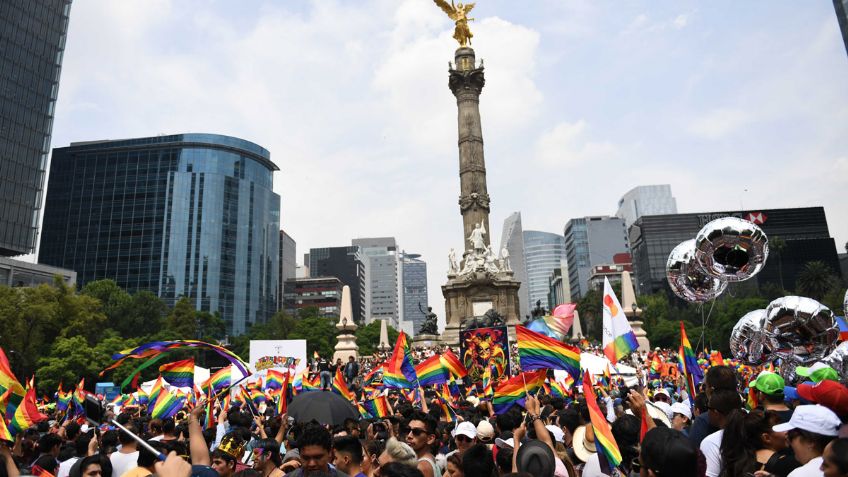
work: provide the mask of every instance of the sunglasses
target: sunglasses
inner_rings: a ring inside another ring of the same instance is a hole
[[[465,442],[471,442],[474,440],[473,439],[465,435],[461,434],[456,436],[455,435],[455,439],[458,441]]]
[[[426,429],[416,428],[410,428],[408,432],[412,434],[416,437],[419,437],[428,433]]]

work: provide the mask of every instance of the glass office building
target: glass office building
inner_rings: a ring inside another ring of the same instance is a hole
[[[426,317],[422,310],[426,311],[428,306],[427,269],[427,263],[420,259],[420,254],[403,253],[401,255],[402,278],[401,309],[402,313],[401,321],[412,322],[412,335],[417,334]]]
[[[270,160],[270,152],[255,144],[238,138],[209,134],[186,134],[123,140],[76,143],[53,150],[39,258],[40,263],[76,270],[79,284],[109,277],[128,291],[151,290],[171,305],[182,296],[190,296],[198,310],[219,312],[233,334],[243,333],[252,323],[263,322],[276,311],[279,295],[280,197],[272,190],[272,174],[278,169]]]
[[[529,304],[530,308],[534,309],[538,300],[544,309],[550,311],[552,307],[549,301],[549,278],[553,270],[560,267],[561,262],[565,257],[565,243],[563,235],[539,231],[523,230],[524,252],[528,285]]]
[[[2,0],[0,4],[0,255],[10,256],[32,253],[35,249],[39,216],[56,101],[71,4],[71,0]]]

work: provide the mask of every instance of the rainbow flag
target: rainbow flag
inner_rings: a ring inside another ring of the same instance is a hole
[[[542,387],[545,381],[546,375],[546,369],[540,369],[535,371],[525,372],[509,379],[503,383],[494,390],[493,405],[496,414],[501,414],[507,411],[514,405],[524,406],[527,393],[531,393]]]
[[[456,355],[449,349],[440,355],[440,359],[444,367],[447,368],[451,375],[457,378],[464,378],[468,373],[466,368]]]
[[[439,406],[442,412],[442,416],[446,422],[457,422],[457,417],[456,413],[449,402],[441,396],[437,396],[436,398]]]
[[[487,364],[484,369],[482,375],[482,380],[483,396],[487,398],[491,398],[494,394],[492,374],[491,370],[491,366]]]
[[[461,398],[462,394],[460,389],[452,375],[448,385],[449,393],[451,397],[455,400]]]
[[[214,407],[214,391],[213,382],[210,376],[210,380],[207,381],[207,388],[206,401],[205,418],[204,429],[211,429],[216,426],[215,419],[213,411]]]
[[[558,305],[553,311],[552,315],[548,315],[530,322],[526,327],[530,330],[561,341],[565,341],[574,319],[574,312],[577,304],[569,303]]]
[[[283,384],[285,379],[284,377],[284,373],[280,371],[269,369],[266,374],[265,389],[282,389]]]
[[[702,370],[697,364],[697,359],[691,346],[685,331],[684,322],[680,320],[681,342],[679,349],[679,365],[681,373],[683,373],[687,387],[687,391],[690,397],[690,401],[693,402],[696,395],[696,388],[703,378]]]
[[[552,396],[559,397],[563,398],[568,396],[570,394],[566,390],[564,384],[561,383],[553,379],[551,379],[549,384],[551,393]]]
[[[391,388],[411,388],[417,385],[418,378],[414,367],[412,363],[411,352],[407,337],[404,332],[400,332],[392,355],[388,362],[386,363],[383,374],[383,381],[384,387]]]
[[[839,330],[839,337],[838,341],[848,341],[848,323],[845,316],[836,316],[836,319]],[[844,313],[848,314],[848,310],[845,310]]]
[[[362,405],[369,414],[373,417],[382,419],[390,416],[390,408],[387,400],[385,396],[377,396],[375,398],[363,401]]]
[[[612,475],[612,469],[620,465],[622,458],[620,451],[612,434],[609,424],[598,406],[594,390],[591,383],[591,377],[589,372],[584,373],[583,391],[589,411],[591,423],[595,437],[595,444],[602,472],[608,475]]]
[[[756,391],[754,387],[750,386],[748,388],[747,400],[747,404],[750,410],[756,409],[759,405],[759,403],[756,395]]]
[[[256,406],[258,406],[267,401],[267,396],[261,391],[256,389],[252,389],[248,391],[249,395],[250,399]]]
[[[57,399],[57,410],[61,412],[62,411],[67,411],[68,407],[73,395],[72,390],[67,392],[58,392]]]
[[[310,379],[307,374],[304,374],[302,380],[302,391],[306,392],[311,391],[317,391],[321,389],[320,384],[320,376],[316,375]]]
[[[315,351],[314,349],[313,354],[313,359],[317,361],[318,359],[319,361],[320,357],[316,349]]]
[[[179,398],[175,395],[166,391],[160,393],[149,409],[150,416],[154,419],[166,419],[175,415],[185,405],[185,398]]]
[[[573,375],[580,374],[580,351],[575,347],[565,344],[554,339],[529,330],[523,326],[517,324],[516,329],[517,344],[521,369],[527,371],[538,369],[557,369],[564,370]]]
[[[210,376],[208,383],[211,383],[214,393],[220,390],[230,386],[232,378],[232,367],[233,366],[229,365],[220,369]],[[204,383],[204,387],[208,387],[208,384]]]
[[[331,384],[331,390],[335,392],[343,397],[349,401],[355,401],[356,397],[349,389],[344,379],[342,372],[342,368],[338,367],[335,375],[333,380]]]
[[[164,380],[173,386],[178,387],[193,387],[194,381],[194,358],[187,359],[166,364],[159,367],[160,374]]]
[[[85,382],[85,378],[82,378],[74,391],[72,398],[72,402],[75,408],[75,412],[78,414],[84,414],[84,409],[83,404],[85,397],[87,393],[84,388]]]
[[[629,354],[638,348],[638,344],[635,335],[632,330],[619,302],[613,291],[608,279],[605,277],[604,285],[603,308],[603,345],[604,353],[611,363],[616,364],[618,360]]]
[[[137,397],[135,398],[139,405],[145,405],[149,403],[149,395],[145,392],[139,387],[136,393]]]
[[[150,392],[148,393],[148,397],[149,403],[156,402],[160,394],[165,391],[164,386],[164,382],[161,374],[154,383],[152,387]]]
[[[7,431],[12,435],[16,435],[20,432],[25,430],[35,425],[44,420],[48,419],[48,416],[41,414],[37,408],[35,391],[34,387],[30,387],[23,399],[17,407],[9,424]]]
[[[6,440],[4,441],[14,442],[15,438],[7,426],[4,419],[0,419],[0,440]]]
[[[655,352],[652,358],[649,371],[649,377],[652,379],[659,378],[661,375],[663,367],[663,363],[661,358],[658,352]]]
[[[722,355],[720,351],[716,350],[717,351],[712,351],[710,354],[710,365],[713,366],[720,366],[724,364],[724,360]]]
[[[420,364],[414,368],[421,386],[433,385],[446,383],[448,379],[448,371],[442,364],[441,359],[439,355],[435,355],[420,363]]]
[[[287,413],[288,385],[289,377],[288,373],[283,376],[283,381],[281,387],[277,400],[277,415],[280,416]]]
[[[359,411],[361,418],[366,419],[372,419],[375,417],[369,413],[362,403],[357,403],[357,410]]]

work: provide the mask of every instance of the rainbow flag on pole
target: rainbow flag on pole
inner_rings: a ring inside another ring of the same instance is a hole
[[[604,353],[611,363],[616,364],[620,359],[629,354],[638,348],[638,344],[635,336],[624,313],[620,303],[615,295],[607,278],[605,276],[604,285],[603,308],[603,347]]]
[[[546,370],[542,369],[534,371],[525,372],[511,378],[499,386],[494,391],[493,404],[496,414],[501,414],[507,411],[514,405],[524,406],[527,393],[531,393],[544,386],[546,375]]]
[[[335,392],[343,397],[349,401],[355,401],[355,396],[349,389],[344,379],[342,372],[342,368],[340,365],[337,369],[333,380],[331,384],[331,389]]]
[[[231,381],[232,377],[232,364],[220,369],[210,376],[209,383],[211,383],[214,392],[220,391],[219,390],[230,386]]]
[[[276,370],[270,369],[266,371],[265,389],[282,389],[285,380],[283,372]]]
[[[383,383],[386,388],[414,388],[417,384],[418,378],[414,367],[412,363],[410,347],[405,332],[400,332],[392,355],[385,365],[383,375]]]
[[[697,359],[686,334],[683,321],[680,321],[681,337],[681,342],[679,350],[679,365],[681,373],[683,373],[689,395],[690,402],[693,402],[696,395],[696,387],[703,380],[703,375],[700,367],[697,362]]]
[[[381,395],[371,399],[363,401],[362,405],[371,416],[378,418],[387,418],[390,414],[390,409],[386,397]]]
[[[159,395],[155,402],[150,406],[149,411],[151,418],[156,419],[166,419],[175,415],[185,404],[185,398],[179,398],[175,395],[163,390]]]
[[[35,388],[31,387],[26,391],[24,398],[17,407],[7,429],[10,434],[15,435],[35,425],[44,420],[48,419],[48,416],[41,414],[37,408],[35,392]]]
[[[583,391],[589,411],[591,423],[595,437],[595,446],[598,454],[601,471],[607,475],[612,475],[612,469],[620,465],[622,458],[620,451],[612,434],[609,424],[598,406],[589,371],[584,373]]]
[[[187,359],[166,364],[159,367],[160,374],[164,380],[173,386],[178,387],[188,387],[193,388],[194,380],[194,358]]]
[[[447,368],[451,375],[457,378],[464,378],[467,374],[467,370],[463,364],[455,354],[448,349],[443,353],[441,354],[440,359],[444,367]]]
[[[578,375],[580,371],[580,352],[578,348],[563,343],[554,339],[532,331],[518,324],[515,329],[521,369],[527,371],[537,369],[554,369],[565,370],[571,375]]]
[[[418,366],[415,366],[415,371],[421,386],[433,385],[446,383],[448,380],[448,371],[442,364],[440,355],[435,355],[420,363]]]

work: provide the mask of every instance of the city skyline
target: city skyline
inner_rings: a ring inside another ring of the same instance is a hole
[[[521,211],[524,229],[559,231],[567,218],[615,213],[618,198],[640,184],[671,184],[681,212],[823,205],[838,248],[848,240],[848,204],[838,196],[848,172],[847,141],[839,128],[848,118],[848,99],[840,85],[848,78],[848,63],[832,4],[777,3],[764,10],[725,2],[705,6],[690,1],[665,7],[642,2],[613,7],[586,2],[539,2],[530,10],[502,0],[480,3],[475,10],[474,48],[485,62],[488,80],[480,101],[492,209],[491,224],[498,225],[513,211]],[[158,0],[154,2],[77,2],[72,10],[52,145],[59,148],[79,140],[152,136],[160,133],[205,132],[238,136],[265,146],[282,172],[275,175],[275,191],[282,195],[281,225],[305,249],[345,244],[353,237],[392,236],[427,260],[429,287],[444,284],[448,250],[464,248],[458,229],[454,98],[447,87],[447,62],[453,58],[452,24],[430,1],[370,2],[257,3],[245,8],[219,3]],[[430,305],[444,322],[443,299],[432,292]],[[502,231],[489,229],[490,239]]]

